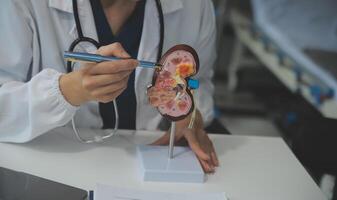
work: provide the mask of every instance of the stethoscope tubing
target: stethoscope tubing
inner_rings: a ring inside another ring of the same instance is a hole
[[[92,44],[97,48],[101,47],[100,46],[99,42],[91,38],[87,37],[84,36],[79,16],[77,0],[72,0],[73,6],[73,13],[75,21],[78,37],[75,41],[72,42],[68,50],[69,52],[73,52],[75,48],[79,43],[84,42],[88,42]],[[115,135],[118,129],[119,122],[119,118],[118,107],[116,101],[117,100],[113,100],[113,104],[115,112],[115,125],[114,129],[110,133],[106,135],[100,136],[97,135],[93,140],[89,140],[82,138],[76,126],[74,118],[74,116],[71,121],[73,129],[74,132],[77,139],[82,143],[87,144],[103,142],[106,139],[111,137]],[[158,63],[162,55],[162,53],[164,42],[164,17],[162,8],[160,0],[155,0],[156,5],[158,12],[160,27],[160,36],[159,45],[156,62]],[[72,70],[72,63],[71,61],[67,61],[67,71],[69,74]]]

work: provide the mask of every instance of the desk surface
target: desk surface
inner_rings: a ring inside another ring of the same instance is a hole
[[[117,135],[102,144],[86,145],[78,143],[74,138],[70,129],[64,128],[59,128],[27,144],[0,144],[0,166],[24,172],[87,190],[93,189],[96,183],[101,183],[120,187],[135,188],[156,191],[185,192],[199,192],[203,191],[212,192],[226,192],[228,197],[232,200],[325,200],[321,191],[295,157],[282,139],[278,138],[217,135],[211,136],[219,156],[221,166],[214,175],[209,175],[206,183],[202,184],[170,183],[164,183],[144,182],[140,179],[136,154],[136,144],[147,144],[162,134],[158,132],[130,131],[119,131]]]

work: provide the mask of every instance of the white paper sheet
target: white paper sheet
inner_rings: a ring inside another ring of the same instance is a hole
[[[145,191],[130,189],[126,189],[113,187],[101,184],[97,184],[96,188],[94,192],[94,200],[159,200],[157,199],[164,200],[228,200],[225,195],[225,193],[195,193],[191,194],[185,193],[175,193],[155,192]]]

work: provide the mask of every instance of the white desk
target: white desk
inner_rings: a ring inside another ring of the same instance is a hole
[[[144,189],[154,191],[190,192],[199,191],[218,192],[225,191],[231,200],[325,200],[324,196],[308,174],[288,148],[281,138],[211,135],[219,156],[221,166],[214,175],[210,175],[206,183],[202,184],[162,183],[142,182],[139,177],[136,155],[136,144],[143,144],[152,141],[162,134],[157,132],[142,132],[120,131],[119,135],[100,145],[84,145],[77,142],[74,138],[70,129],[60,128],[27,144],[0,144],[0,166],[28,173],[87,190],[93,189],[96,183],[102,183],[114,186]]]

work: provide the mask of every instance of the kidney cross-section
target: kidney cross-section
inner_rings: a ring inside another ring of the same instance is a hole
[[[177,121],[183,119],[193,111],[195,105],[192,93],[188,85],[188,80],[193,76],[197,74],[199,67],[199,59],[195,50],[187,45],[181,44],[173,47],[166,52],[160,60],[159,62],[163,67],[160,69],[156,70],[153,76],[152,85],[148,86],[147,92],[150,104],[158,109],[159,113],[171,121]]]

